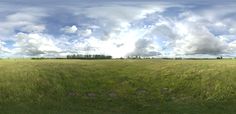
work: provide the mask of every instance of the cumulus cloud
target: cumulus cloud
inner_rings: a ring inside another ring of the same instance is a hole
[[[151,1],[127,2],[120,0],[115,2],[101,1],[95,4],[84,2],[65,2],[55,3],[54,7],[49,9],[48,5],[53,3],[42,0],[42,2],[24,2],[18,6],[13,5],[14,1],[7,4],[3,3],[0,12],[0,40],[1,38],[0,49],[1,52],[7,52],[24,56],[35,56],[60,55],[64,55],[72,53],[106,54],[118,57],[129,55],[146,56],[158,56],[171,55],[192,56],[207,55],[234,54],[236,49],[236,39],[235,8],[235,4],[228,4],[224,1],[224,6],[215,2],[205,2],[204,5],[191,1],[173,2],[157,2]],[[32,4],[41,3],[40,5],[32,8]],[[13,6],[17,9],[12,8]]]
[[[22,33],[18,33],[16,36],[16,40],[15,49],[16,53],[21,54],[23,54],[29,56],[36,56],[41,55],[54,54],[58,53],[62,50],[61,49],[57,47],[53,40],[49,36],[41,34],[32,33],[28,34]]]
[[[40,19],[46,16],[47,16],[44,12],[39,9],[35,8],[25,8],[27,9],[20,10],[10,14],[4,17],[3,21],[1,21],[0,26],[0,31],[1,35],[10,37],[8,36],[14,34],[15,34],[16,31],[25,32],[43,32],[45,30],[45,26],[44,24],[40,22]]]
[[[155,13],[159,13],[164,12],[167,8],[172,7],[180,7],[177,5],[170,4],[164,3],[150,3],[142,2],[144,3],[135,4],[131,4],[127,5],[121,4],[105,5],[90,7],[83,9],[83,12],[76,12],[76,15],[81,16],[85,16],[91,19],[96,19],[97,24],[101,27],[103,32],[104,32],[107,37],[105,38],[102,39],[108,39],[110,34],[114,34],[116,32],[118,33],[125,30],[126,29],[130,28],[132,26],[132,22],[144,19],[145,17],[146,19],[148,15]]]
[[[218,54],[222,53],[226,49],[226,45],[222,42],[216,37],[211,33],[209,31],[207,28],[201,25],[193,23],[188,23],[184,22],[186,23],[176,23],[176,29],[178,29],[177,36],[178,34],[180,38],[175,41],[175,45],[174,49],[175,53],[180,54]]]
[[[83,30],[79,30],[79,33],[78,34],[83,37],[87,37],[91,35],[92,34],[92,30],[90,29],[87,29]]]
[[[69,34],[76,33],[78,29],[74,24],[73,26],[69,27],[71,26],[67,26],[61,29],[62,31]]]
[[[9,49],[4,46],[5,44],[6,46],[6,43],[1,41],[0,42],[0,52],[1,54],[5,53],[9,53],[11,51]]]
[[[112,33],[114,34],[110,35],[110,38],[106,40],[100,39],[92,36],[87,38],[82,41],[77,41],[69,43],[70,44],[72,44],[71,51],[74,52],[85,54],[102,54],[111,55],[114,57],[124,57],[128,55],[126,54],[133,52],[135,49],[135,45],[136,41],[142,38],[145,34],[146,30],[144,29],[131,29],[127,31],[123,31],[119,33]],[[151,43],[147,45],[151,45],[154,43]],[[147,52],[151,50],[146,50],[146,52]]]
[[[163,41],[162,47],[163,49],[172,50],[170,55],[198,55],[198,56],[202,54],[211,55],[215,55],[227,53],[233,51],[226,51],[233,47],[229,42],[231,42],[235,40],[235,38],[230,38],[232,39],[227,42],[225,39],[230,39],[225,37],[224,36],[224,41],[221,35],[221,37],[220,38],[219,34],[229,34],[226,32],[229,26],[222,23],[218,22],[218,20],[210,20],[207,18],[202,17],[189,11],[179,14],[179,19],[167,18],[160,16],[159,17],[158,21],[154,24],[152,26],[150,30],[149,37],[151,36],[155,36],[161,40],[162,41]]]
[[[135,44],[135,48],[133,52],[127,55],[134,56],[144,56],[142,57],[149,56],[157,56],[161,55],[161,54],[156,47],[157,47],[156,45],[152,45],[153,42],[149,40],[145,39],[141,39],[137,40]]]

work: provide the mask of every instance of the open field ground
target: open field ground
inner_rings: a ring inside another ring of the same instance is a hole
[[[88,114],[235,114],[236,110],[236,60],[175,60],[177,61],[169,60],[0,60],[0,113],[3,114]]]

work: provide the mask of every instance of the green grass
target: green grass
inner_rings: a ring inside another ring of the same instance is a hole
[[[182,60],[171,61],[165,60],[78,60],[0,60],[0,113],[3,114],[88,114],[235,114],[236,110],[236,61],[232,60]]]

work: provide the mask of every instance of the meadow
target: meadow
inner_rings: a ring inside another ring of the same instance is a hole
[[[0,114],[235,114],[236,110],[236,60],[156,60],[151,60],[0,60]]]

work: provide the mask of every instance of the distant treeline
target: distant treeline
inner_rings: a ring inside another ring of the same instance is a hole
[[[30,59],[34,60],[38,60],[49,59],[67,59],[65,58],[53,58],[41,57],[34,57]]]
[[[99,54],[93,55],[86,55],[78,54],[74,54],[72,55],[67,55],[67,59],[112,59],[112,56],[106,55],[97,55]]]
[[[51,57],[53,58],[47,57],[34,57],[30,59],[35,60],[51,59],[113,59],[112,56],[106,55],[101,55],[97,54],[93,55],[89,55],[75,54],[71,54],[73,55],[68,55],[65,57]],[[114,59],[156,59],[171,60],[209,60],[224,59],[236,59],[236,57],[228,58],[224,58],[221,56],[214,58],[191,58],[177,57],[173,58],[165,57],[157,58],[153,57],[149,57],[135,56],[128,56],[124,58],[123,57],[117,58]],[[2,58],[0,58],[0,60],[5,60]],[[10,58],[4,58],[7,59],[12,59]]]
[[[165,60],[216,60],[216,59],[223,59],[223,57],[221,56],[220,57],[216,57],[216,58],[182,58],[183,57],[169,58],[167,57],[167,58],[161,58],[161,59],[165,59]],[[236,58],[233,58],[233,59],[236,59]],[[232,58],[231,58],[232,59]]]
[[[161,58],[159,59],[168,60],[215,60],[217,58],[183,58],[179,57],[175,58],[167,58],[163,57],[165,58]]]

